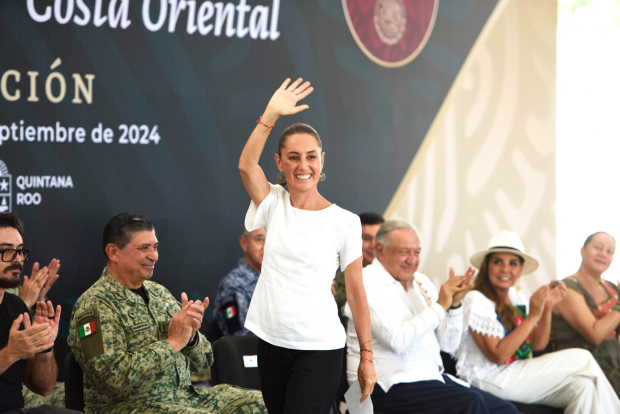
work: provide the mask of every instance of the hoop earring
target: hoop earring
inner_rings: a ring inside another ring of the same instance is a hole
[[[277,176],[277,178],[278,182],[282,183],[285,182],[285,175],[283,171],[281,171]]]
[[[326,174],[323,172],[321,172],[319,176],[319,181],[324,181],[326,178]]]

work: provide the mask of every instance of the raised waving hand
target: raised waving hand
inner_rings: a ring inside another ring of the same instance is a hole
[[[295,114],[309,108],[309,105],[301,105],[297,106],[297,103],[309,95],[313,90],[308,80],[302,84],[303,80],[302,78],[297,79],[296,81],[289,85],[291,79],[287,78],[280,87],[275,92],[268,104],[268,108],[275,112],[279,116]]]
[[[297,105],[299,101],[307,97],[313,90],[309,82],[300,78],[292,83],[290,78],[285,80],[272,96],[264,113],[259,119],[242,152],[239,162],[239,168],[244,186],[250,197],[256,205],[260,204],[269,193],[270,187],[263,171],[259,165],[259,160],[264,148],[267,139],[276,122],[280,116],[295,114],[307,109],[309,105]]]

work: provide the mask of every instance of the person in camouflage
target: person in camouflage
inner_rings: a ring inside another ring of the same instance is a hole
[[[192,387],[189,372],[213,363],[211,344],[198,331],[208,301],[188,301],[186,295],[182,294],[182,303],[178,302],[165,287],[149,280],[152,276],[155,263],[158,259],[157,242],[153,225],[145,217],[123,213],[111,219],[104,230],[102,246],[107,259],[107,265],[100,279],[79,298],[73,310],[69,332],[69,345],[84,373],[85,413],[197,413],[250,414],[267,412],[260,391],[248,390],[228,385],[219,385],[212,388]]]
[[[239,259],[237,267],[229,272],[220,282],[217,291],[214,304],[214,315],[218,325],[224,336],[247,336],[255,335],[244,326],[246,317],[252,296],[260,275],[262,265],[265,239],[265,228],[249,232],[244,228],[243,234],[238,239],[244,253],[244,257]]]

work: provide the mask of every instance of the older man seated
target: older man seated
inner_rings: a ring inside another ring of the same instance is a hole
[[[364,344],[360,347],[353,325],[349,323],[347,331],[347,377],[350,384],[356,381],[359,359],[375,360],[378,380],[372,395],[373,407],[379,411],[405,413],[438,413],[442,412],[475,414],[482,413],[517,413],[516,408],[510,403],[443,373],[443,367],[440,351],[453,352],[458,347],[463,329],[462,318],[461,298],[470,286],[474,271],[471,267],[464,276],[455,276],[451,268],[449,280],[443,284],[438,292],[427,276],[416,272],[420,263],[421,242],[417,229],[404,220],[394,219],[383,223],[377,233],[375,246],[376,260],[362,270],[371,316],[373,354]],[[353,318],[347,305],[344,312],[348,317]]]
[[[102,275],[78,300],[73,309],[68,341],[77,360],[84,372],[84,398],[87,413],[145,413],[266,414],[261,392],[221,384],[213,388],[193,387],[190,381],[190,370],[194,371],[212,363],[213,355],[210,343],[198,331],[209,300],[190,302],[184,293],[180,304],[166,288],[150,280],[159,257],[158,242],[153,224],[143,216],[122,213],[112,218],[104,228],[102,248],[108,263]]]

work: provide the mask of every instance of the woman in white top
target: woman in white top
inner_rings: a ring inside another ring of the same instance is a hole
[[[456,354],[458,375],[475,386],[508,400],[526,403],[536,403],[564,409],[566,413],[620,413],[620,401],[600,368],[590,353],[582,349],[569,349],[532,358],[532,350],[543,350],[549,342],[552,307],[566,296],[566,287],[563,282],[553,282],[538,289],[529,301],[513,287],[523,273],[532,273],[538,266],[536,259],[525,253],[521,240],[515,232],[504,231],[490,240],[489,248],[472,256],[471,263],[480,270],[475,280],[473,289],[464,298],[464,324],[463,337]]]
[[[359,341],[366,349],[361,355],[358,376],[364,399],[372,392],[376,379],[372,355],[372,343],[369,312],[362,279],[362,265],[361,224],[357,216],[331,203],[319,194],[316,184],[324,179],[324,155],[320,138],[313,128],[304,124],[292,124],[282,134],[275,160],[280,171],[278,180],[287,184],[288,192],[280,185],[269,184],[258,162],[271,129],[280,116],[294,114],[307,109],[307,105],[297,106],[297,102],[310,94],[314,89],[300,78],[291,84],[288,78],[274,94],[241,153],[239,167],[243,183],[252,201],[244,223],[249,232],[265,226],[266,237],[261,274],[251,301],[245,326],[259,337],[258,365],[265,404],[270,413],[320,414],[329,412],[340,381],[343,352],[346,338],[331,291],[331,284],[338,266],[344,270],[348,302],[352,310]]]

